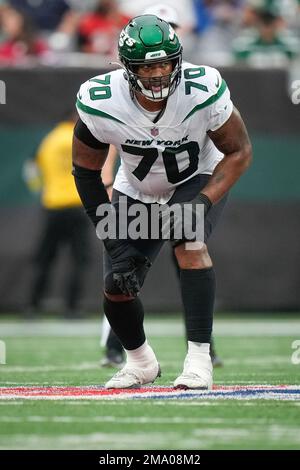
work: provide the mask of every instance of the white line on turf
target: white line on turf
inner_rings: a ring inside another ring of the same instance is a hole
[[[89,336],[96,337],[100,335],[100,322],[87,320],[85,321],[74,321],[70,322],[56,321],[47,321],[21,322],[16,323],[12,322],[1,322],[1,337],[5,339],[9,337],[56,336],[57,337]],[[242,321],[229,319],[227,320],[216,320],[214,324],[214,334],[221,336],[237,336],[241,337],[250,336],[294,336],[300,334],[300,321],[292,319],[282,320],[266,319],[261,321],[256,319]],[[163,336],[182,336],[184,331],[182,321],[178,318],[170,318],[170,320],[156,321],[158,320],[146,320],[146,327],[148,335],[160,337]]]
[[[117,449],[119,448],[128,449],[132,448],[137,449],[144,449],[144,447],[149,446],[149,433],[107,433],[73,434],[64,434],[55,436],[51,435],[42,436],[38,434],[17,434],[13,436],[5,435],[1,435],[1,444],[0,449],[11,449],[16,448],[21,450],[26,449],[74,449],[78,450],[87,449]],[[162,442],[174,442],[178,436],[175,432],[153,432],[150,439],[151,445],[155,448],[163,448]]]
[[[100,450],[127,449],[179,449],[222,448],[222,446],[241,446],[245,448],[267,448],[271,445],[281,449],[286,444],[289,448],[299,446],[300,438],[297,427],[276,424],[255,426],[249,429],[244,429],[239,426],[229,426],[211,427],[207,426],[174,432],[140,431],[111,433],[107,432],[103,433],[99,432],[87,434],[60,434],[56,435],[50,434],[31,434],[1,435],[1,449],[73,449],[96,449]]]
[[[9,423],[24,423],[28,422],[53,423],[60,423],[64,424],[77,423],[86,424],[97,423],[126,424],[189,424],[197,424],[201,425],[205,424],[209,425],[231,423],[234,421],[234,425],[252,425],[265,424],[270,425],[269,418],[258,418],[254,419],[250,418],[220,418],[206,417],[202,416],[198,418],[185,417],[179,416],[174,416],[166,418],[162,417],[149,417],[145,416],[133,417],[122,417],[110,415],[101,416],[79,417],[70,416],[66,415],[62,416],[23,416],[0,416],[0,422]]]
[[[148,406],[154,407],[157,406],[170,407],[168,406],[183,407],[232,407],[232,406],[236,407],[237,403],[232,401],[227,401],[223,400],[217,401],[172,401],[156,400],[148,402],[144,400],[134,400],[134,406],[140,405],[143,409]],[[86,406],[91,406],[94,410],[96,406],[101,407],[103,405],[101,401],[87,400],[63,400],[57,400],[54,406],[75,406],[80,407],[81,405]],[[17,399],[6,401],[0,401],[0,405],[5,406],[17,406],[24,405],[31,406],[31,402]],[[123,407],[128,405],[128,401],[120,400],[114,401],[112,400],[105,404],[106,407]],[[254,400],[250,401],[246,400],[239,404],[239,406],[245,407],[258,407],[258,402]],[[260,400],[260,406],[263,403],[263,407],[274,407],[274,401],[269,402],[264,400],[262,403]],[[300,403],[290,400],[285,401],[285,405],[299,407]]]
[[[281,355],[272,355],[274,354],[268,356],[267,354],[263,357],[251,356],[240,358],[242,357],[236,358],[230,358],[226,357],[225,361],[227,366],[255,365],[260,365],[281,364],[291,365],[291,359],[290,352],[289,350],[287,356]],[[167,367],[178,366],[178,361],[173,360],[173,361],[167,360],[169,361],[160,361],[161,367]]]
[[[23,405],[25,402],[18,400],[14,401],[10,401],[6,402],[8,401],[2,402],[0,400],[0,405],[6,405],[4,406],[8,405],[10,406],[11,405]]]
[[[78,386],[78,383],[72,383],[65,381],[52,381],[26,382],[28,381],[23,382],[1,381],[0,386],[10,386],[10,385],[18,387],[37,386],[35,387],[50,386],[65,386],[67,387]],[[214,385],[230,385],[230,386],[246,384],[247,385],[257,385],[266,386],[270,383],[264,380],[259,382],[252,380],[227,380],[225,379],[221,381],[214,380]],[[172,383],[171,381],[165,385],[171,387]],[[87,384],[82,384],[80,385],[84,386]],[[279,384],[282,382],[278,382]],[[165,378],[165,372],[164,375]]]
[[[51,386],[55,386],[59,385],[66,386],[75,386],[79,384],[72,384],[68,382],[62,381],[54,381],[48,382],[50,381],[30,382],[19,382],[5,381],[1,381],[0,384],[0,386],[8,385],[19,386],[37,386],[37,387],[46,385]]]
[[[228,427],[222,430],[219,428],[199,428],[193,430],[193,435],[201,440],[209,438],[217,440],[219,445],[221,443],[228,443],[242,441],[247,441],[249,442],[261,439],[265,442],[280,442],[281,446],[285,442],[296,444],[300,443],[300,437],[298,428],[287,425],[270,424],[262,427],[247,429]]]
[[[7,365],[1,368],[1,372],[6,373],[43,372],[70,371],[78,371],[99,370],[99,362],[81,362],[83,363],[66,364],[62,366],[58,365],[47,365],[43,366],[39,365],[33,366],[11,366]],[[266,355],[263,357],[251,357],[236,359],[226,358],[226,365],[230,366],[243,365],[251,366],[259,365],[257,366],[280,365],[291,365],[290,360],[290,356],[276,356],[272,355],[268,356]],[[172,367],[170,366],[178,365],[178,361],[161,361],[162,368]],[[170,374],[164,374],[166,379]],[[55,382],[59,384],[64,382]],[[237,375],[235,371],[233,375]],[[271,372],[272,376],[275,372]],[[242,382],[245,383],[252,383],[250,382]],[[8,383],[7,381],[2,383]]]
[[[68,424],[73,423],[89,424],[94,423],[107,423],[119,425],[120,424],[132,425],[141,424],[184,424],[222,424],[228,421],[222,418],[194,418],[174,416],[169,418],[159,417],[148,417],[144,416],[134,417],[123,417],[108,415],[110,416],[94,416],[86,418],[82,417],[66,416],[29,416],[25,417],[13,416],[0,416],[0,422],[7,423],[24,423],[28,422],[54,423]]]
[[[81,362],[83,363],[67,364],[60,366],[53,365],[41,366],[9,366],[7,365],[0,370],[3,372],[48,372],[63,371],[70,370],[74,371],[91,370],[99,370],[99,362]]]

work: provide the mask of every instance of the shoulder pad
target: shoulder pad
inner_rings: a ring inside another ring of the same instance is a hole
[[[191,94],[195,96],[199,103],[199,99],[205,101],[212,96],[222,91],[223,88],[226,87],[226,83],[222,78],[218,70],[209,66],[205,66],[203,65],[199,66],[189,63],[185,63],[183,69],[183,76],[185,83],[186,94]]]
[[[87,114],[106,118],[121,122],[117,117],[118,113],[117,99],[114,99],[120,91],[120,79],[123,79],[123,70],[118,70],[93,77],[82,84],[77,95],[77,108],[82,112]]]

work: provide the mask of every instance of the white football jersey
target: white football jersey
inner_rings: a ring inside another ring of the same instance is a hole
[[[155,124],[131,98],[128,83],[124,77],[124,71],[120,69],[90,79],[81,86],[77,96],[77,109],[81,119],[86,125],[95,138],[102,142],[115,145],[120,155],[121,163],[114,184],[114,188],[131,197],[147,203],[157,202],[164,204],[170,199],[177,186],[188,180],[197,174],[211,174],[223,156],[216,148],[207,134],[208,130],[216,130],[226,122],[232,113],[233,106],[227,86],[216,69],[206,66],[199,66],[184,62],[182,70],[182,79],[175,91],[168,99],[165,112]]]

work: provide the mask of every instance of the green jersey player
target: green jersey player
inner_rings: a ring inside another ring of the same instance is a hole
[[[215,279],[213,267],[206,243],[223,209],[228,191],[248,167],[251,160],[251,145],[243,122],[238,112],[233,106],[228,88],[218,71],[212,68],[182,62],[182,49],[179,39],[170,25],[154,15],[143,15],[130,21],[119,37],[119,53],[123,68],[107,74],[92,78],[81,86],[77,100],[77,107],[80,118],[74,130],[73,158],[75,182],[87,213],[96,226],[101,220],[101,206],[110,202],[101,180],[101,169],[105,161],[109,144],[115,145],[121,157],[121,164],[114,183],[112,203],[120,219],[126,209],[129,221],[130,208],[137,202],[141,203],[149,216],[154,206],[189,203],[194,220],[198,217],[197,205],[204,207],[204,244],[183,236],[174,238],[175,253],[180,269],[181,290],[187,329],[188,349],[182,372],[173,384],[178,388],[210,389],[212,385],[212,367],[209,352],[215,291]],[[148,271],[165,241],[149,235],[143,238],[110,236],[104,240],[104,310],[110,324],[122,343],[127,355],[126,365],[106,384],[106,388],[129,388],[152,382],[161,374],[156,355],[147,341],[143,326],[143,306],[138,295]],[[125,196],[127,204],[120,204]]]

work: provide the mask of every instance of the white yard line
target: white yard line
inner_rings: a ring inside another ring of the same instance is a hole
[[[0,380],[0,386],[14,386],[18,387],[27,386],[38,386],[36,387],[45,386],[78,386],[78,383],[74,384],[70,384],[69,382],[63,381],[54,381],[48,382],[50,381],[31,382],[25,381],[27,382],[23,382],[17,381],[19,382],[4,381]]]
[[[99,370],[99,362],[81,362],[83,363],[67,364],[60,366],[51,365],[43,366],[10,366],[6,365],[1,368],[1,372],[46,372],[65,371],[69,370],[70,371],[96,370]],[[50,383],[53,384],[53,382]]]
[[[13,405],[22,405],[26,402],[24,402],[20,400],[16,400],[14,401],[0,401],[0,406],[3,405],[10,405],[8,406]]]
[[[94,370],[99,371],[100,369],[99,362],[81,362],[83,363],[66,364],[61,366],[48,364],[44,366],[40,365],[32,366],[12,366],[6,365],[1,367],[1,373],[8,373],[15,372],[13,373],[48,372],[71,371],[83,371]],[[284,356],[265,355],[264,357],[249,357],[236,359],[234,358],[226,358],[226,366],[240,366],[244,365],[251,366],[290,365],[291,365],[290,355]],[[174,366],[178,366],[178,361],[161,361],[161,365],[163,370],[168,367]],[[20,382],[5,382],[1,381],[1,384],[8,383],[13,384],[17,384]],[[51,382],[51,385],[62,383],[63,384],[65,382]],[[250,382],[242,381],[244,382],[239,381],[239,383],[252,383]],[[165,378],[171,374],[164,373]],[[46,384],[50,382],[42,382]],[[29,385],[31,383],[25,382]]]
[[[59,423],[63,424],[78,423],[84,424],[99,423],[124,424],[173,424],[190,424],[207,425],[226,424],[233,423],[237,425],[254,425],[265,424],[270,425],[268,418],[258,418],[254,419],[250,418],[224,418],[202,417],[195,418],[178,416],[174,416],[166,418],[162,417],[149,417],[145,416],[133,417],[120,417],[111,415],[84,417],[76,417],[67,415],[59,416],[23,416],[25,417],[11,416],[0,416],[0,422],[5,423]]]
[[[101,328],[100,322],[88,320],[86,321],[74,321],[70,322],[58,321],[9,322],[0,322],[0,338],[3,339],[11,337],[25,337],[42,336],[71,337],[75,336],[84,337],[99,337]],[[216,320],[214,324],[214,333],[219,336],[285,336],[300,337],[300,321],[292,319],[282,320],[249,320],[241,321],[240,320]],[[160,337],[163,336],[179,336],[183,335],[183,324],[180,318],[170,318],[170,321],[146,320],[145,324],[148,335]]]
[[[145,402],[145,400],[137,400],[134,401],[135,406],[140,405],[143,409],[148,406],[154,407],[157,406],[170,407],[168,406],[179,407],[222,407],[226,406],[229,407],[236,406],[236,402],[226,400],[216,401],[188,401],[154,400],[150,402]],[[89,400],[56,400],[55,406],[59,405],[66,406],[90,406],[94,408],[96,406],[102,406],[101,401]],[[12,406],[30,405],[30,401],[24,401],[21,399],[15,398],[17,399],[0,401],[0,406]],[[105,402],[105,406],[121,407],[128,406],[128,400],[120,400],[116,401]],[[258,404],[256,400],[249,401],[245,400],[242,404],[243,407],[256,407],[257,409]],[[284,402],[290,406],[300,407],[300,402],[292,401],[286,401]],[[264,408],[270,406],[274,407],[273,402],[264,401],[263,404]]]
[[[292,349],[285,355],[276,355],[272,354],[268,355],[266,354],[262,357],[253,356],[249,355],[248,357],[226,357],[225,362],[226,368],[227,366],[256,365],[284,364],[289,365],[291,364],[291,355]],[[170,360],[166,361],[160,361],[161,368],[176,366],[178,367],[178,360]]]
[[[192,434],[200,440],[204,439],[205,441],[209,438],[216,440],[218,444],[235,442],[248,441],[250,444],[252,440],[256,441],[260,439],[264,442],[277,442],[281,444],[284,442],[295,444],[299,444],[300,442],[299,428],[288,425],[271,424],[256,428],[245,429],[229,427],[224,429],[216,428],[208,428],[204,429],[200,428],[194,430]]]
[[[67,381],[50,381],[52,382],[46,381],[32,382],[24,381],[26,382],[17,381],[19,382],[11,381],[4,381],[0,380],[0,386],[12,386],[21,387],[34,386],[38,387],[47,386],[59,386],[74,387],[78,386],[78,383],[71,383]],[[237,385],[257,385],[258,382],[254,380],[229,380],[225,379],[221,381],[214,380],[214,384],[222,386],[223,385],[228,385],[232,386]],[[258,385],[264,386],[269,385],[269,381],[262,381],[260,380]],[[167,386],[171,386],[173,382],[171,380],[168,384],[164,384]],[[82,384],[82,386],[86,386],[86,384]]]
[[[145,424],[145,425],[152,424],[200,424],[225,424],[228,420],[221,418],[189,418],[174,416],[167,418],[139,416],[140,417],[121,417],[110,415],[105,416],[94,416],[86,418],[82,417],[66,416],[29,416],[25,417],[13,416],[0,416],[0,423],[27,423],[25,422],[34,423],[58,423],[63,424],[78,423],[85,424],[97,423],[124,424],[128,425]],[[255,424],[258,422],[252,422]]]
[[[110,433],[70,434],[47,435],[31,434],[2,435],[0,449],[90,449],[103,450],[124,449],[202,449],[219,448],[233,443],[248,448],[259,442],[266,448],[270,445],[280,448],[285,444],[298,448],[300,441],[299,428],[286,425],[273,424],[267,425],[259,425],[253,428],[245,429],[231,426],[206,426],[202,428],[191,428],[187,431],[172,432],[142,431]]]
[[[178,435],[174,432],[153,432],[150,437],[148,433],[127,433],[100,433],[59,435],[55,436],[51,435],[42,436],[38,434],[19,434],[12,436],[8,436],[2,435],[0,449],[74,449],[78,450],[85,449],[93,449],[102,450],[123,448],[124,449],[143,449],[147,446],[149,449],[149,442],[155,448],[164,448],[164,442],[171,443],[178,439]]]

